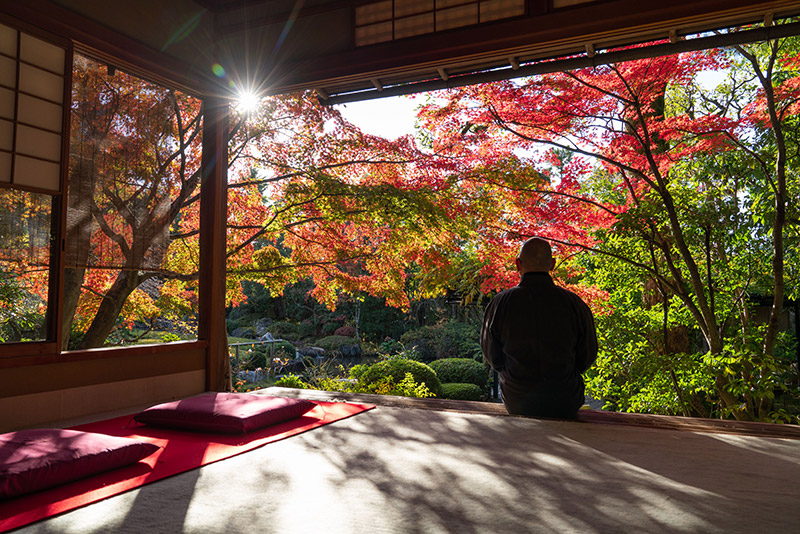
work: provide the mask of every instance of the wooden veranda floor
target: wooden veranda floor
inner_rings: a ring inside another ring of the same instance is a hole
[[[22,529],[23,533],[313,533],[551,533],[555,532],[606,533],[796,533],[800,520],[796,485],[800,477],[800,445],[796,431],[733,423],[682,421],[678,418],[624,417],[585,411],[577,422],[507,416],[500,405],[350,395],[273,388],[257,392],[332,400],[366,401],[380,405],[374,410],[241,455],[182,474]]]

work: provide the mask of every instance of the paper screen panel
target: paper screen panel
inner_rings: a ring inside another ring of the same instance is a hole
[[[13,180],[15,184],[25,186],[54,191],[59,189],[60,173],[60,164],[41,160],[17,154],[15,160]]]
[[[60,178],[63,148],[63,108],[65,84],[64,74],[65,70],[66,49],[24,32],[20,32],[5,25],[0,25],[0,121],[0,151],[4,151],[1,181],[9,181],[18,186],[36,188],[53,192],[60,192]]]
[[[433,0],[407,0],[403,1],[395,1],[394,16],[398,18],[431,11],[434,9],[434,4]]]
[[[17,53],[17,31],[14,29],[0,23],[0,54],[4,54],[9,56],[16,57]]]
[[[11,154],[6,152],[0,151],[0,182],[4,182],[6,183],[10,182],[11,174]]]
[[[56,104],[24,94],[19,94],[18,117],[19,122],[54,132],[60,132],[62,127],[62,110],[60,105]]]
[[[399,19],[395,20],[395,38],[409,37],[433,32],[434,26],[433,12]]]
[[[52,162],[58,164],[60,159],[61,145],[61,136],[53,133],[23,125],[19,125],[17,129],[17,140],[16,151],[21,154],[32,155]]]
[[[19,87],[20,91],[54,102],[59,103],[63,101],[63,78],[39,68],[23,63],[20,67],[20,78]]]
[[[393,23],[389,21],[387,22],[373,24],[357,28],[355,33],[356,43],[359,46],[392,40],[393,36]]]
[[[478,22],[478,8],[477,4],[472,4],[436,11],[436,30],[443,30],[475,24]]]
[[[485,22],[523,15],[525,14],[525,4],[524,0],[488,0],[480,3],[480,21]]]
[[[0,85],[13,89],[16,88],[16,76],[17,62],[13,59],[4,56],[0,56]]]
[[[15,95],[14,91],[0,87],[0,117],[13,120],[15,107]]]
[[[24,62],[34,65],[55,73],[64,75],[65,50],[61,48],[27,34],[23,33],[20,38],[20,59]]]
[[[14,126],[12,122],[7,120],[0,119],[0,150],[11,152],[13,149],[13,144]]]
[[[355,22],[356,26],[362,26],[386,21],[391,19],[393,15],[392,0],[387,0],[357,7],[355,13]]]
[[[355,45],[360,46],[421,35],[524,15],[526,8],[525,0],[394,0],[394,2],[384,0],[374,3],[355,6]]]

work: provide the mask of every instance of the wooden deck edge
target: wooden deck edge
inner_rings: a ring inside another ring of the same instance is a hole
[[[591,410],[579,410],[576,422],[591,424],[610,424],[639,427],[693,432],[730,434],[777,438],[800,439],[800,426],[793,425],[698,418]],[[469,401],[429,398],[418,398],[365,394],[361,394],[276,387],[270,387],[253,393],[335,402],[348,402],[372,404],[391,407],[406,408],[512,417],[522,417],[508,414],[501,403]]]

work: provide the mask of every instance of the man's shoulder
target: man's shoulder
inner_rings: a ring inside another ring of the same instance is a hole
[[[491,301],[496,302],[501,301],[507,299],[517,293],[522,292],[526,289],[521,286],[517,285],[499,292],[492,297]]]
[[[565,298],[574,303],[574,305],[580,308],[588,310],[590,309],[583,299],[577,294],[565,288],[558,286],[554,286],[557,291],[562,294]]]

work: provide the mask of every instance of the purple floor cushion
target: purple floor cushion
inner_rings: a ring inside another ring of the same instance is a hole
[[[238,434],[248,432],[268,426],[298,418],[313,408],[316,404],[308,400],[232,393],[209,393],[203,395],[182,400],[156,405],[134,416],[137,422],[155,426],[218,433]]]
[[[60,429],[33,429],[8,433],[0,435],[0,498],[15,497],[135,463],[158,450],[158,446],[151,443],[101,434]]]

